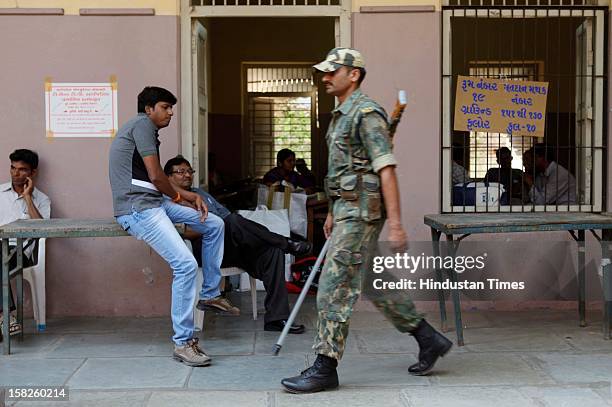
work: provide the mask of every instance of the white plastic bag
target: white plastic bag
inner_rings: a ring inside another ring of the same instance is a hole
[[[477,207],[484,207],[499,206],[499,200],[504,193],[505,189],[502,184],[493,182],[489,182],[488,185],[484,182],[472,182],[466,185],[467,188],[476,188],[475,195],[475,203]]]
[[[273,192],[272,196],[270,190],[266,185],[260,185],[258,189],[258,205],[267,205],[271,210],[287,209],[288,211],[291,232],[306,238],[308,225],[306,204],[307,196],[305,193],[290,192],[287,188],[284,192]],[[269,204],[271,201],[271,207]]]
[[[270,231],[286,237],[290,237],[290,226],[288,212],[286,209],[269,210],[265,205],[258,205],[257,210],[253,211],[245,210],[239,210],[237,213],[245,218],[260,224],[268,228]]]

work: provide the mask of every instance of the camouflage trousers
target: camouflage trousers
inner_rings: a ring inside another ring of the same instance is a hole
[[[317,307],[318,313],[317,334],[313,348],[317,353],[340,360],[343,355],[349,330],[349,322],[354,305],[362,291],[362,284],[370,287],[373,275],[370,261],[375,254],[378,240],[384,221],[369,223],[353,219],[335,222],[328,253],[319,281],[317,297]],[[400,332],[408,332],[417,327],[423,316],[417,312],[411,299],[403,294],[374,292],[375,290],[365,289],[366,296]]]

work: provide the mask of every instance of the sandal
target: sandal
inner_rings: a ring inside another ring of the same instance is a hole
[[[9,319],[9,332],[10,336],[13,336],[18,334],[21,333],[22,329],[21,325],[17,322],[17,320],[14,315],[10,314]],[[4,321],[4,316],[0,314],[0,326],[1,327]],[[0,327],[0,330],[1,331],[2,329]]]

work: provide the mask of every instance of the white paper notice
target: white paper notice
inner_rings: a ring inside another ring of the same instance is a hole
[[[47,83],[45,92],[46,110],[46,129],[48,137],[84,137],[88,138],[99,137],[114,137],[118,128],[117,105],[117,92],[115,84],[111,83]]]

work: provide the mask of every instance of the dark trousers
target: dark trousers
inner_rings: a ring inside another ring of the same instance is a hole
[[[243,269],[251,276],[262,281],[266,291],[266,296],[264,302],[266,312],[264,318],[265,323],[288,318],[289,314],[288,296],[285,283],[284,264],[284,255],[287,248],[287,238],[269,231],[266,227],[245,218],[237,214],[230,214],[224,219],[225,229],[224,254],[222,267],[239,267]],[[195,254],[201,250],[194,250],[194,256],[200,265],[202,260]],[[202,239],[198,239],[192,247],[200,247]]]
[[[9,285],[9,310],[13,311],[16,309],[10,284]],[[22,258],[23,263],[23,267],[27,267],[33,265],[33,262],[24,254]],[[15,268],[17,263],[15,254],[11,259],[9,263],[9,271]],[[0,313],[3,312],[3,291],[0,285]],[[2,274],[3,260],[2,255],[0,249],[0,272]],[[9,246],[9,252],[14,249],[14,246]],[[1,274],[0,275],[1,280]]]

